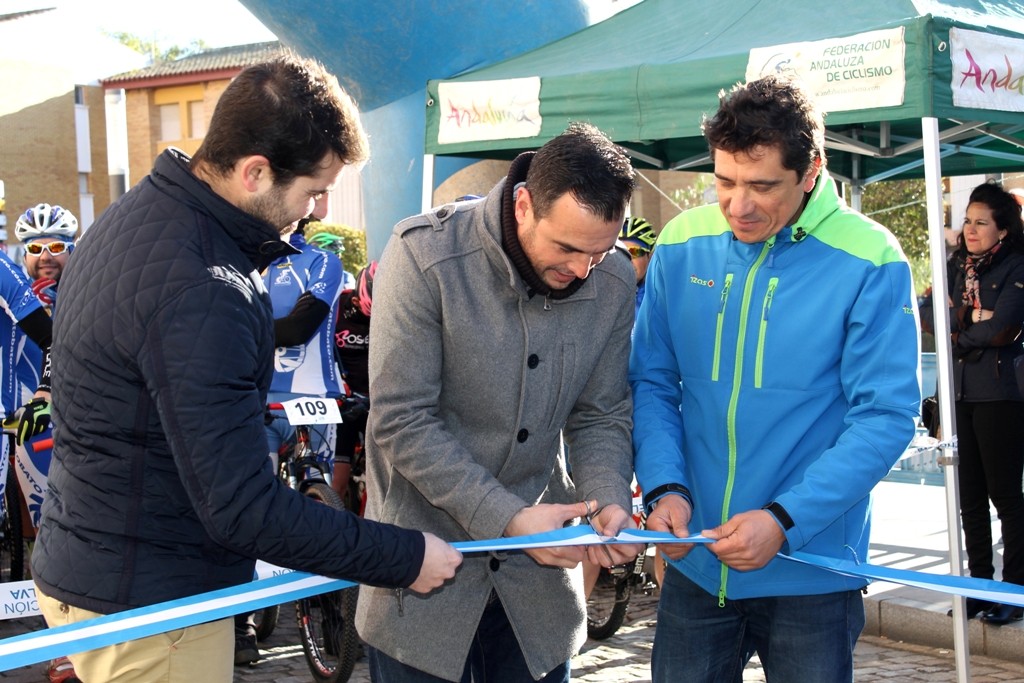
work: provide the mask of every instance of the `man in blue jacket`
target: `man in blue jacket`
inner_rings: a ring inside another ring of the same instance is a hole
[[[263,419],[274,359],[273,310],[260,273],[275,257],[295,251],[279,238],[281,229],[310,214],[336,182],[344,165],[364,160],[369,152],[354,103],[321,64],[288,55],[242,70],[220,97],[203,143],[192,160],[173,148],[159,156],[152,172],[105,212],[79,243],[64,272],[54,321],[53,370],[54,455],[31,568],[40,608],[51,627],[249,582],[258,557],[284,567],[426,593],[451,578],[462,557],[436,536],[367,521],[318,503],[281,484],[270,465]],[[70,656],[77,674],[85,681],[231,682],[233,630],[230,618]]]
[[[768,76],[722,94],[720,109],[703,127],[713,158],[719,203],[683,212],[663,229],[647,276],[647,290],[636,324],[630,364],[637,474],[649,511],[648,528],[681,536],[697,532],[716,540],[709,545],[665,545],[660,548],[671,561],[662,592],[652,664],[654,681],[739,681],[746,662],[757,651],[769,681],[852,681],[852,652],[864,622],[861,590],[866,582],[775,556],[795,550],[854,561],[867,560],[870,492],[898,458],[913,436],[920,398],[917,370],[919,351],[917,315],[909,267],[895,238],[885,229],[843,204],[825,167],[823,119],[795,85]]]

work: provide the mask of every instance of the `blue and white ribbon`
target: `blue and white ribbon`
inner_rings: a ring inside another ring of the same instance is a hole
[[[33,664],[60,656],[94,649],[261,609],[268,606],[354,586],[352,582],[327,578],[297,571],[285,572],[241,585],[109,615],[65,626],[57,627],[0,640],[0,671]],[[895,569],[834,559],[798,552],[791,555],[778,555],[785,560],[802,562],[847,575],[925,588],[945,593],[979,598],[1024,607],[1024,587],[995,581]],[[589,525],[570,527],[530,536],[452,543],[462,553],[505,551],[545,547],[587,545],[606,543],[625,544],[708,543],[713,541],[701,536],[677,538],[668,533],[645,530],[624,531],[614,538],[599,536]],[[260,574],[276,572],[271,568]]]

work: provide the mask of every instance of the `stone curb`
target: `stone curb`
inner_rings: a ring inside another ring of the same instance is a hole
[[[883,637],[898,642],[905,642],[925,646],[950,649],[954,648],[954,628],[953,619],[947,615],[951,600],[921,600],[914,592],[929,593],[922,590],[901,589],[876,596],[868,595],[865,599],[866,622],[864,634]],[[1024,663],[1024,622],[1000,626],[993,626],[972,618],[968,625],[968,642],[970,653],[986,656],[1005,661]]]

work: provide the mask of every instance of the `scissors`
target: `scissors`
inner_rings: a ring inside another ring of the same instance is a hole
[[[593,517],[600,513],[603,508],[599,508],[591,511],[591,504],[589,500],[584,501],[586,508],[586,512],[585,517],[588,523],[593,527]],[[605,554],[609,562],[609,567],[615,566],[616,563],[613,558],[607,546],[601,544],[601,547]]]

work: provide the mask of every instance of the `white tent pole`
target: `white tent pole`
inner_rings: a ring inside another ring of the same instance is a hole
[[[952,357],[947,303],[948,291],[942,198],[942,186],[938,121],[935,117],[922,117],[922,128],[926,197],[932,281],[937,380],[943,444],[939,461],[944,470],[949,551],[951,575],[963,575],[959,509],[959,491],[957,475],[958,457],[956,443],[956,428],[953,404]],[[968,627],[964,597],[956,596],[953,601],[954,648],[958,683],[970,683],[970,671]]]
[[[851,159],[852,165],[851,181],[850,185],[851,189],[851,196],[849,199],[849,204],[852,209],[858,212],[862,211],[863,184],[862,184],[860,163],[861,159],[859,154],[853,154]]]
[[[421,200],[421,211],[424,213],[428,212],[433,206],[433,190],[435,167],[435,156],[432,154],[424,154],[423,162]]]

